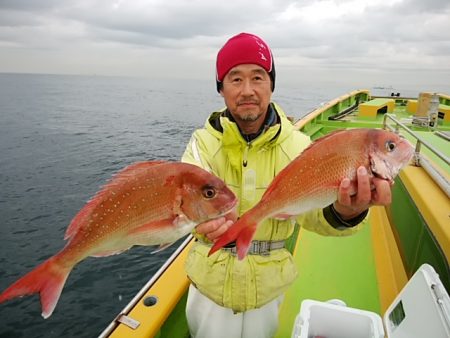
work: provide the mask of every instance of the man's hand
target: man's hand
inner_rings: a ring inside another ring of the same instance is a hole
[[[226,232],[231,225],[237,220],[237,211],[234,209],[222,217],[204,222],[197,225],[196,230],[197,234],[205,235],[210,241],[215,242],[222,234]]]
[[[359,215],[373,205],[390,205],[392,196],[391,193],[391,184],[385,180],[374,177],[369,177],[366,168],[361,166],[357,171],[357,176],[356,187],[352,187],[350,180],[348,178],[344,178],[341,182],[338,193],[338,200],[334,203],[333,207],[339,214],[343,220],[348,220]]]

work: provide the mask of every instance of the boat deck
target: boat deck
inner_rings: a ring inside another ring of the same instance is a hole
[[[410,165],[402,171],[393,188],[393,202],[389,208],[372,207],[367,222],[357,234],[347,238],[332,238],[319,236],[302,229],[294,256],[300,273],[299,277],[288,291],[280,311],[280,326],[276,336],[280,338],[290,336],[296,316],[299,312],[302,300],[311,299],[323,301],[339,299],[351,307],[374,312],[382,315],[393,300],[421,264],[429,263],[437,269],[446,288],[450,291],[450,272],[448,263],[450,259],[450,231],[448,220],[450,209],[450,200],[443,190],[423,168]],[[359,100],[369,101],[371,97],[363,92],[355,92],[331,102],[297,123],[298,127],[315,139],[337,129],[346,128],[382,128],[386,117],[387,107],[374,114],[372,112],[360,114]],[[416,147],[418,137],[423,143],[420,147],[420,154],[448,181],[450,177],[449,164],[425,147],[425,143],[436,149],[446,158],[450,158],[450,148],[447,134],[450,127],[439,120],[438,127],[441,134],[435,133],[426,128],[411,125],[412,115],[407,109],[408,98],[382,98],[374,103],[380,104],[389,102],[392,116],[413,131],[414,137],[400,127],[399,132]],[[386,123],[397,128],[391,121]]]
[[[346,237],[324,237],[303,229],[300,231],[298,243],[294,256],[299,272],[299,276],[286,294],[280,310],[280,325],[276,337],[289,337],[296,317],[300,310],[301,301],[305,299],[311,299],[323,301],[334,299],[339,299],[345,302],[348,306],[380,313],[379,287],[377,281],[375,258],[372,240],[372,226],[368,220],[359,232],[352,236]]]

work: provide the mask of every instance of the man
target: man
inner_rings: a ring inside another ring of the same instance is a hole
[[[232,245],[209,257],[208,253],[212,242],[225,232],[238,217],[257,203],[276,174],[298,155],[311,142],[307,136],[295,130],[280,107],[270,101],[275,85],[275,70],[271,50],[262,39],[252,34],[242,33],[230,38],[218,53],[216,65],[217,77],[217,89],[224,99],[226,109],[212,113],[206,122],[205,127],[194,132],[181,161],[198,165],[222,178],[240,199],[237,211],[223,217],[196,226],[195,235],[198,240],[189,254],[186,264],[187,273],[192,283],[189,290],[186,312],[192,337],[208,338],[229,337],[272,337],[278,326],[278,308],[282,295],[298,275],[290,254],[284,247],[284,242],[293,232],[294,222],[271,219],[263,221],[259,226],[249,253],[243,261],[238,260]],[[341,181],[338,200],[326,208],[305,213],[297,218],[297,222],[307,229],[323,235],[336,236],[349,235],[358,230],[358,224],[365,218],[369,205],[389,203],[391,198],[389,184],[381,180],[372,180],[376,190],[371,191],[369,177],[362,166],[357,173],[358,189],[356,196],[350,196],[350,181],[346,178]]]

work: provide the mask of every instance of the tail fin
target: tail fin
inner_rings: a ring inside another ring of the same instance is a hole
[[[51,315],[57,303],[67,278],[72,268],[73,267],[62,267],[54,261],[57,256],[53,256],[33,270],[18,280],[0,294],[0,303],[14,298],[36,293],[40,293],[40,298],[42,310],[42,316],[46,319]]]
[[[227,244],[236,241],[237,253],[239,259],[242,260],[246,255],[249,249],[250,244],[254,234],[257,228],[257,222],[250,217],[245,215],[235,223],[215,242],[213,246],[210,250],[208,256],[214,253]]]

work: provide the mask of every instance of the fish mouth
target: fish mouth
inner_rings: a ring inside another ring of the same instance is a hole
[[[376,172],[372,172],[373,177],[377,177],[376,178],[384,180],[390,183],[391,185],[394,181],[392,177],[386,177]]]
[[[200,208],[197,210],[198,214],[198,219],[199,223],[214,219],[224,216],[233,211],[238,202],[238,201],[237,197],[235,199],[229,202],[225,203],[225,202],[222,204],[220,208],[218,208],[213,212],[209,212],[205,211]]]
[[[238,199],[236,197],[235,199],[227,204],[224,211],[221,213],[220,213],[219,217],[227,214],[233,210],[237,204],[238,203]]]

